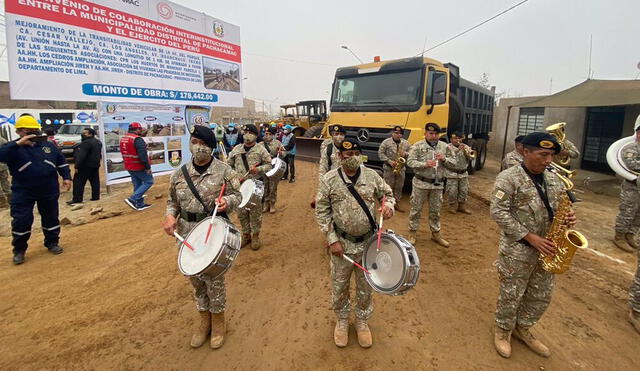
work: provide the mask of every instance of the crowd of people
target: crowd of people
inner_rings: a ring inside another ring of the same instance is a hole
[[[378,229],[374,216],[379,213],[385,220],[405,211],[399,205],[408,167],[413,173],[408,219],[409,241],[412,245],[421,244],[418,237],[423,206],[428,203],[428,225],[432,241],[447,249],[451,244],[443,237],[440,221],[445,195],[450,213],[468,214],[469,175],[467,170],[476,153],[463,142],[465,135],[459,132],[450,133],[448,143],[441,139],[442,127],[431,122],[424,125],[424,139],[410,145],[401,126],[394,126],[379,148],[379,157],[383,164],[383,176],[363,164],[362,149],[358,140],[346,136],[346,129],[337,123],[328,127],[329,138],[321,144],[314,214],[329,251],[332,306],[336,316],[333,339],[336,346],[345,347],[348,343],[351,310],[350,277],[355,276],[355,328],[359,345],[367,349],[373,345],[373,336],[368,324],[373,312],[372,288],[366,279],[364,270],[355,267],[362,262],[365,245]],[[548,132],[533,132],[515,139],[515,150],[505,157],[491,196],[490,215],[501,229],[496,263],[499,285],[495,316],[494,343],[496,351],[505,358],[511,357],[511,336],[521,339],[537,355],[549,357],[552,350],[535,337],[531,329],[540,320],[551,300],[555,275],[544,268],[540,258],[558,253],[558,245],[546,235],[568,190],[550,164],[560,158],[578,156],[575,146],[569,147]],[[294,182],[296,145],[291,126],[264,125],[260,127],[251,124],[240,127],[231,124],[224,128],[216,125],[191,127],[189,147],[193,159],[174,172],[170,179],[167,205],[162,226],[167,235],[186,235],[216,209],[220,217],[227,218],[235,211],[241,224],[242,246],[257,250],[263,246],[260,236],[263,213],[275,213],[279,180],[268,177],[274,158],[286,159],[288,171],[282,178]],[[59,175],[66,189],[71,187],[71,171],[60,151],[41,134],[39,124],[30,116],[23,116],[15,124],[20,139],[0,145],[0,163],[5,163],[12,177],[11,214],[15,265],[22,263],[31,231],[35,204],[41,214],[46,247],[55,255],[62,252],[59,242],[60,224],[58,220]],[[205,273],[190,277],[199,321],[190,342],[192,347],[200,347],[209,339],[211,349],[221,348],[226,335],[226,292],[224,275],[214,277]],[[119,144],[126,168],[132,176],[133,194],[124,201],[136,211],[148,208],[143,195],[154,183],[139,123],[132,123]],[[638,182],[623,181],[621,209],[616,224],[615,245],[626,251],[637,252],[635,234],[640,223]],[[95,160],[100,144],[92,130],[86,128],[75,158],[74,194],[71,203],[82,202],[82,193],[75,191],[89,181],[94,185],[99,164]],[[264,182],[265,191],[262,201],[256,208],[241,208],[241,184],[248,180]],[[640,277],[638,272],[631,290],[630,323],[640,333]],[[624,152],[623,157],[629,168],[640,172],[640,122],[636,127],[636,143]],[[571,228],[578,221],[572,209],[563,214],[565,224]],[[99,199],[99,184],[93,188],[92,199]]]

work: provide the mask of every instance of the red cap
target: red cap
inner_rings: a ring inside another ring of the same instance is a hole
[[[134,122],[130,124],[129,127],[130,131],[132,129],[142,129],[142,128],[141,124],[137,122]]]

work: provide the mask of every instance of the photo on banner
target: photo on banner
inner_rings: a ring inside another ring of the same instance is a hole
[[[145,142],[153,176],[171,173],[182,165],[189,162],[191,158],[189,150],[189,128],[195,124],[208,125],[209,108],[201,106],[168,105],[102,102],[98,102],[100,137],[104,139],[104,159],[107,184],[112,184],[130,181],[129,174],[124,167],[124,162],[120,149],[120,140],[128,131],[129,125],[134,122],[140,123],[144,131],[141,136]]]

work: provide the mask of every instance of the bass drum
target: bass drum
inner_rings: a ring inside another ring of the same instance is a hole
[[[391,230],[388,230],[381,235],[380,250],[377,249],[377,233],[372,236],[365,244],[362,261],[364,266],[371,274],[365,274],[365,277],[370,286],[378,293],[390,295],[402,295],[415,286],[419,278],[420,264],[418,256],[414,246],[401,236],[397,235]]]
[[[619,175],[623,178],[630,181],[637,181],[638,173],[633,171],[627,167],[623,160],[622,155],[623,150],[626,146],[635,144],[635,135],[620,139],[612,144],[607,151],[606,157],[608,164],[615,173]]]
[[[281,178],[284,174],[287,167],[287,163],[278,157],[274,157],[271,161],[272,169],[268,171],[265,175],[270,178],[274,177],[277,179]]]

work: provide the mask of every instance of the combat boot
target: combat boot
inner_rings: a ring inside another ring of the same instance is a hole
[[[632,325],[639,334],[640,332],[640,314],[639,312],[635,312],[632,308],[632,310],[630,310],[629,319]]]
[[[211,319],[210,312],[206,311],[202,311],[204,312],[199,312],[200,318],[200,323],[197,328],[191,339],[190,345],[194,348],[197,348],[203,345],[206,341],[209,334],[211,330]]]
[[[341,347],[346,347],[348,340],[348,336],[349,326],[348,319],[338,319],[335,326],[334,331],[334,341],[336,346]]]
[[[269,212],[270,204],[268,201],[264,202],[263,205],[262,212],[264,213]]]
[[[457,211],[466,214],[470,215],[471,213],[472,212],[465,207],[465,203],[462,202],[458,204],[458,206]]]
[[[406,211],[400,207],[398,203],[396,203],[394,207],[395,210],[399,212],[403,213]]]
[[[224,312],[220,313],[211,313],[211,334],[210,345],[211,349],[217,349],[223,346],[226,331],[226,324],[224,314]]]
[[[449,204],[448,210],[449,208],[449,213],[456,214],[457,211],[456,204]]]
[[[409,233],[408,242],[413,245],[417,244],[416,243],[417,233],[417,231],[410,231]]]
[[[511,358],[511,332],[503,329],[496,325],[494,331],[494,345],[497,351],[502,357],[507,358]]]
[[[251,244],[252,240],[251,235],[250,233],[243,233],[242,235],[242,239],[241,248],[243,248]]]
[[[276,213],[275,201],[271,201],[269,205],[269,212],[273,214]]]
[[[432,232],[432,235],[431,240],[444,247],[447,248],[450,246],[449,242],[444,239],[440,236],[440,232]]]
[[[534,337],[527,327],[517,326],[513,334],[517,338],[524,342],[532,351],[540,356],[547,358],[550,357],[551,353],[548,347]]]
[[[259,237],[259,233],[254,233],[256,234],[252,234],[251,239],[251,249],[255,251],[255,250],[259,250],[261,247],[261,242]]]
[[[635,235],[631,233],[626,233],[625,235],[625,239],[629,246],[630,246],[634,249],[637,250],[639,246],[638,245],[635,238]]]
[[[634,250],[627,242],[625,237],[623,233],[616,231],[615,234],[613,242],[618,248],[626,252],[634,252]]]
[[[368,348],[372,346],[372,335],[369,327],[366,321],[361,319],[356,319],[355,324],[359,345],[364,348]]]

